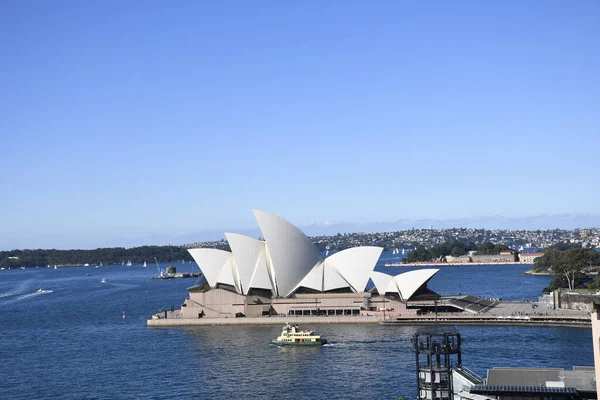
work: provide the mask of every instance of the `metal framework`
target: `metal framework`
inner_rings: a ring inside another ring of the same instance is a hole
[[[461,335],[457,332],[430,332],[428,333],[414,334],[413,341],[416,355],[417,385],[417,400],[453,400],[453,390],[452,367],[462,367],[461,350]]]

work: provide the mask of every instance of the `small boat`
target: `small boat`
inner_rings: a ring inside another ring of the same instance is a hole
[[[127,264],[128,267],[133,265],[132,264],[131,260],[130,259]]]
[[[57,269],[57,265],[56,266],[55,264],[54,269]]]
[[[89,273],[87,273],[86,276],[91,276],[91,274]]]
[[[104,277],[101,281],[101,283],[106,283],[106,279]]]
[[[21,270],[25,270],[26,268],[25,267],[21,267]]]
[[[309,330],[299,330],[298,325],[287,323],[283,329],[281,335],[275,339],[270,341],[270,345],[285,346],[321,346],[327,343],[327,340],[314,332]]]
[[[39,293],[51,293],[52,291],[53,290],[48,290],[41,288],[36,292]]]
[[[147,264],[145,260],[143,266],[145,269],[147,266]]]

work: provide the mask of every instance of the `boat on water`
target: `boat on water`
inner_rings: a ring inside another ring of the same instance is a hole
[[[53,292],[52,290],[48,290],[41,288],[36,292],[39,293],[49,293]]]
[[[147,266],[147,264],[145,260],[143,266],[145,269]]]
[[[285,346],[321,346],[327,343],[327,340],[314,332],[309,330],[300,330],[298,325],[287,323],[283,329],[281,335],[275,339],[270,341],[270,345]]]
[[[128,260],[127,266],[130,267],[128,266],[132,266],[132,264],[131,260]]]
[[[106,283],[106,279],[104,277],[101,281],[101,283]]]

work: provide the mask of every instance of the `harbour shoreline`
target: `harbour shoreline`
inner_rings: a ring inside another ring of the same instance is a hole
[[[462,316],[438,314],[437,318],[430,315],[418,316],[395,317],[394,319],[384,320],[378,316],[340,316],[336,317],[316,316],[297,317],[291,316],[280,317],[232,318],[213,318],[185,319],[181,318],[151,319],[147,320],[147,327],[169,328],[174,327],[199,326],[234,325],[281,325],[290,322],[297,324],[369,324],[415,326],[424,325],[471,325],[494,326],[543,326],[591,328],[591,319],[584,317],[577,317],[537,316],[526,320],[512,317],[475,316],[475,315]]]
[[[398,267],[433,266],[480,266],[495,265],[504,266],[531,265],[531,263],[511,262],[447,262],[416,262],[414,263],[389,263],[385,264],[385,267]]]

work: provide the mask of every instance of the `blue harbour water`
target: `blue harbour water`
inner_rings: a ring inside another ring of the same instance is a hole
[[[422,328],[372,325],[318,325],[314,327],[334,343],[320,348],[280,348],[268,346],[268,341],[279,334],[281,326],[202,327],[151,329],[146,327],[146,320],[154,311],[180,305],[187,294],[186,287],[193,285],[192,279],[151,280],[155,270],[137,265],[127,267],[117,266],[48,269],[6,270],[0,273],[0,399],[101,399],[240,398],[263,399],[288,398],[342,399],[371,397],[383,399],[415,398],[414,354],[411,348],[410,336]],[[464,342],[463,362],[480,375],[493,366],[550,367],[570,368],[574,365],[593,365],[591,330],[579,328],[483,327],[460,327]],[[443,267],[428,286],[442,294],[465,293],[507,299],[536,299],[551,278],[520,275],[528,266],[484,266],[480,267]],[[393,274],[404,272],[409,268],[387,268],[383,266],[393,255],[385,253],[376,269]],[[178,265],[180,271],[192,268],[195,264]],[[49,293],[36,293],[41,288],[53,291]]]

